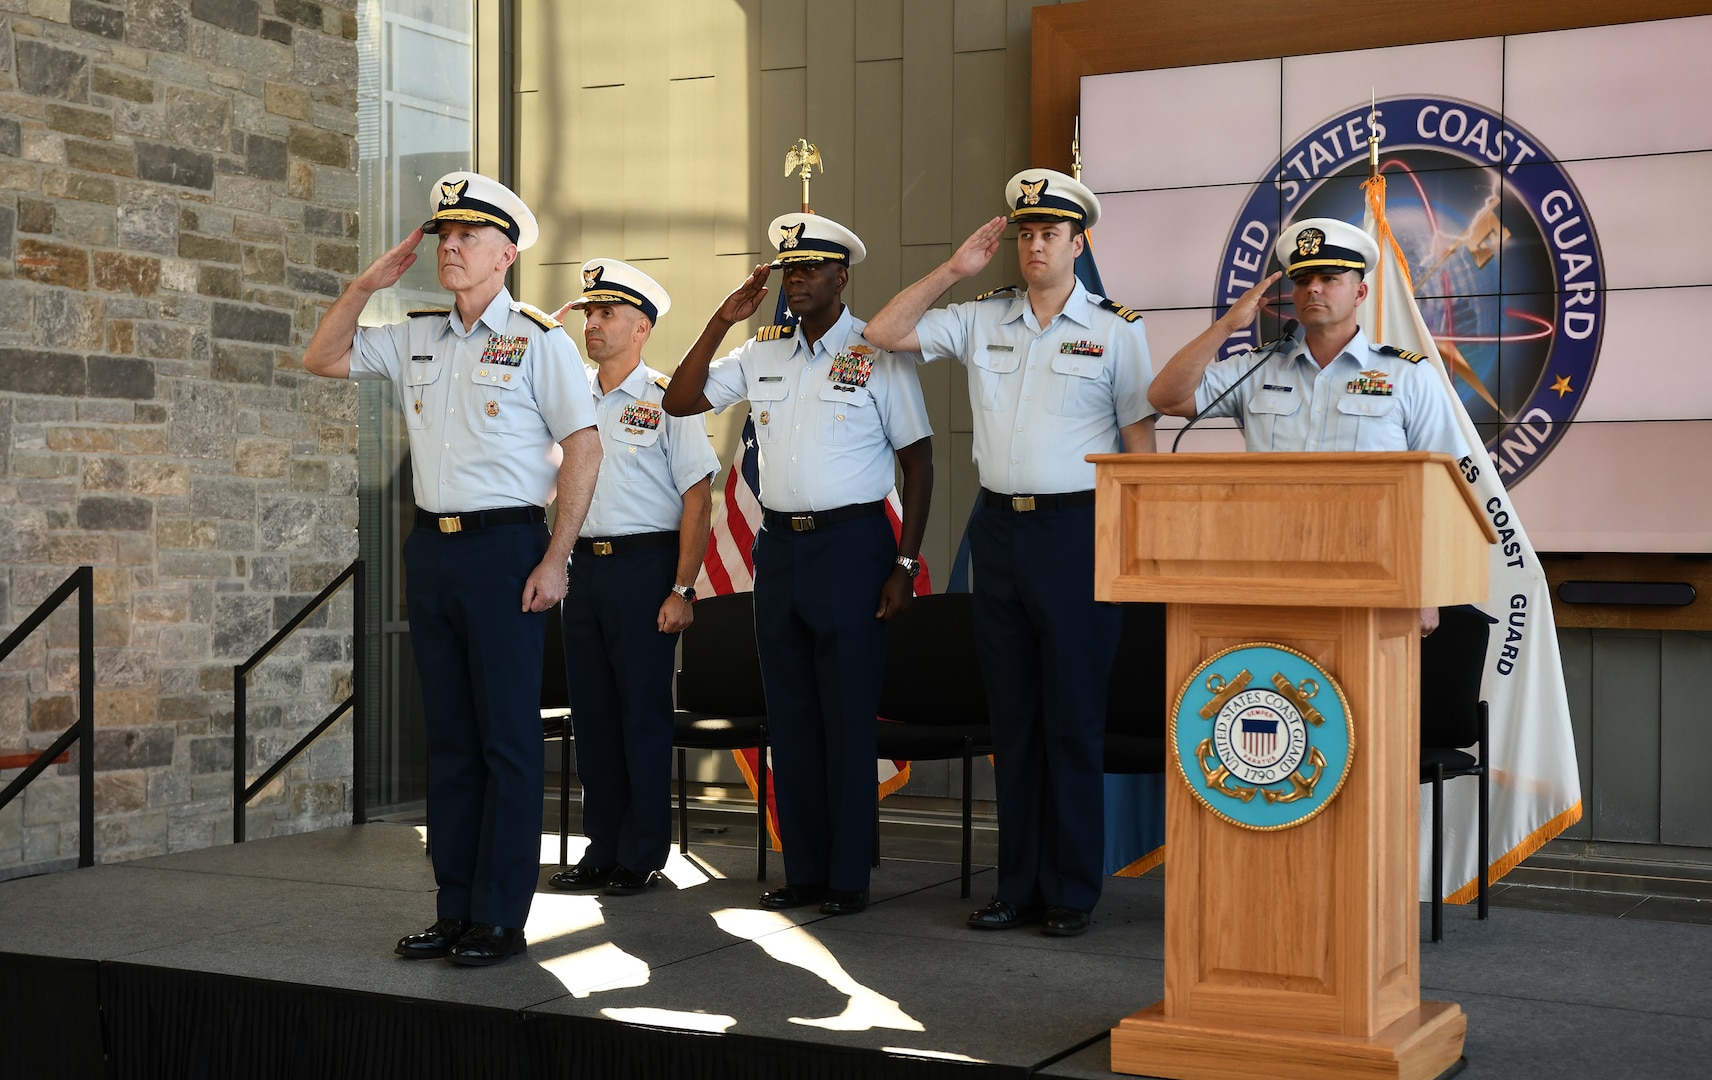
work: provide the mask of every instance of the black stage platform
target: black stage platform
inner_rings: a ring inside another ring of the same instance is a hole
[[[752,850],[702,845],[667,869],[673,880],[639,897],[560,894],[543,884],[528,928],[529,954],[488,970],[395,959],[393,941],[433,920],[432,881],[417,828],[374,823],[0,883],[0,1014],[8,1027],[0,1074],[12,1080],[84,1078],[761,1077],[1110,1077],[1106,1033],[1117,1020],[1162,996],[1162,881],[1111,879],[1092,931],[1080,939],[1049,939],[1029,929],[993,934],[963,929],[962,919],[991,889],[992,871],[977,875],[974,902],[959,899],[955,865],[889,860],[874,874],[872,907],[854,918],[759,911]],[[1504,909],[1480,924],[1470,908],[1447,909],[1447,941],[1422,945],[1424,998],[1457,1001],[1469,1016],[1466,1077],[1706,1077],[1712,1071],[1712,926]],[[556,837],[542,848],[556,862]]]

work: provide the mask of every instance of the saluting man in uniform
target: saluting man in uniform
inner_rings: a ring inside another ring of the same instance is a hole
[[[392,380],[405,417],[411,449],[416,525],[404,543],[409,624],[422,693],[429,755],[428,813],[439,919],[425,931],[400,939],[395,951],[406,958],[445,958],[465,966],[493,964],[526,949],[523,929],[538,878],[544,765],[539,705],[547,610],[566,594],[565,564],[594,489],[601,451],[584,368],[573,342],[550,316],[513,300],[503,283],[506,270],[539,236],[535,218],[515,192],[480,174],[454,171],[434,185],[429,220],[359,274],[322,319],[304,354],[305,369],[327,377]],[[358,329],[358,318],[370,296],[399,282],[425,233],[436,233],[439,282],[457,298],[454,308],[415,312],[404,323]],[[543,507],[557,497],[557,530],[549,536]]]
[[[1339,219],[1319,218],[1296,221],[1281,232],[1274,251],[1282,270],[1257,284],[1205,331],[1177,352],[1158,374],[1148,396],[1159,412],[1188,418],[1211,406],[1208,415],[1235,416],[1242,425],[1249,451],[1435,451],[1460,459],[1467,453],[1448,392],[1434,367],[1420,354],[1369,341],[1358,323],[1357,310],[1369,291],[1364,278],[1378,263],[1377,243],[1363,230]],[[1294,311],[1303,331],[1301,340],[1281,342],[1268,359],[1216,406],[1212,404],[1253,366],[1240,355],[1214,364],[1224,340],[1256,319],[1265,293],[1279,280],[1280,272],[1291,277]],[[1438,626],[1437,608],[1422,609],[1423,636]]]
[[[942,265],[890,301],[868,326],[867,337],[884,347],[920,351],[924,361],[955,359],[966,365],[974,424],[973,454],[983,489],[969,527],[978,646],[993,728],[999,835],[997,894],[969,918],[972,929],[1005,929],[1038,922],[1049,936],[1085,933],[1103,884],[1103,754],[1107,688],[1121,627],[1121,608],[1093,600],[1094,468],[1086,454],[1154,451],[1153,410],[1146,401],[1151,371],[1144,327],[1135,311],[1088,292],[1073,272],[1100,207],[1092,191],[1064,173],[1034,168],[1011,177],[1005,193],[1010,212],[983,225]],[[941,310],[927,310],[948,288],[986,268],[1009,222],[1018,222],[1017,252],[1025,290],[1005,289]]]
[[[583,800],[583,830],[590,842],[578,865],[549,879],[555,888],[636,894],[655,884],[669,854],[671,753],[674,720],[673,681],[676,640],[693,619],[694,583],[706,550],[711,520],[711,479],[720,466],[700,419],[671,417],[660,404],[669,379],[643,363],[642,353],[656,323],[671,307],[667,291],[644,272],[619,260],[593,259],[582,266],[584,292],[559,312],[583,311],[586,355],[599,366],[589,374],[604,457],[594,496],[573,551],[568,592],[562,606],[563,646]]]
[[[873,347],[841,298],[850,267],[865,258],[865,246],[853,232],[823,216],[795,213],[775,218],[767,231],[779,259],[760,266],[722,303],[680,365],[663,401],[674,415],[691,415],[748,400],[757,435],[763,524],[754,543],[756,630],[769,722],[787,884],[762,896],[762,907],[783,909],[818,903],[826,914],[856,914],[867,906],[877,790],[875,725],[885,658],[886,620],[909,604],[932,490],[931,430],[913,358]],[[779,268],[787,302],[801,323],[769,326],[709,367],[728,330],[757,311],[773,268]],[[894,484],[894,457],[903,474],[901,539],[894,539],[884,504]]]

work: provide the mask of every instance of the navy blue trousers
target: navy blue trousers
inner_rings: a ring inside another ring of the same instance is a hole
[[[998,898],[1019,906],[1038,904],[1092,913],[1103,885],[1104,774],[1103,751],[1108,682],[1121,628],[1121,608],[1093,600],[1094,510],[1092,506],[1019,513],[981,503],[970,524],[976,638],[993,727],[998,823]]]
[[[887,639],[887,623],[876,618],[880,592],[898,553],[888,518],[882,513],[802,533],[762,527],[754,544],[754,600],[758,648],[768,712],[778,815],[788,885],[858,891],[868,888],[877,793],[876,726]]]
[[[549,536],[545,524],[520,524],[449,534],[418,527],[405,540],[406,593],[412,645],[422,690],[429,758],[428,817],[439,916],[513,927],[524,926],[539,877],[544,775],[540,697],[546,614],[521,611],[526,579],[547,551]]]
[[[580,552],[572,556],[568,593],[562,608],[563,643],[579,778],[583,791],[583,831],[590,841],[580,863],[594,867],[620,865],[641,875],[664,867],[670,846],[672,740],[674,727],[673,685],[677,636],[658,631],[658,611],[675,581],[679,548],[670,544],[606,556]]]

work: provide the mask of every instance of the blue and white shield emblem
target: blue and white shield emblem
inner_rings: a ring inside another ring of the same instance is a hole
[[[1244,828],[1267,831],[1294,827],[1319,814],[1341,789],[1353,758],[1354,742],[1346,699],[1334,678],[1306,655],[1284,646],[1268,643],[1251,643],[1223,650],[1199,665],[1181,690],[1168,718],[1168,738],[1178,769],[1194,796],[1219,818]]]

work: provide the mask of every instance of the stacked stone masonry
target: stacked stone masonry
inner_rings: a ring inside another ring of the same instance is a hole
[[[318,319],[357,269],[357,18],[354,0],[0,0],[0,633],[17,625],[80,564],[94,566],[97,859],[108,862],[230,841],[234,759],[256,775],[349,693],[352,666],[349,586],[250,676],[250,744],[233,753],[232,671],[357,556],[356,390],[303,373],[300,354]],[[0,665],[0,756],[44,748],[77,717],[77,618],[70,603]],[[343,719],[249,806],[249,837],[320,828],[349,819],[351,726]],[[75,760],[49,771],[0,815],[0,877],[74,863],[79,844]]]

